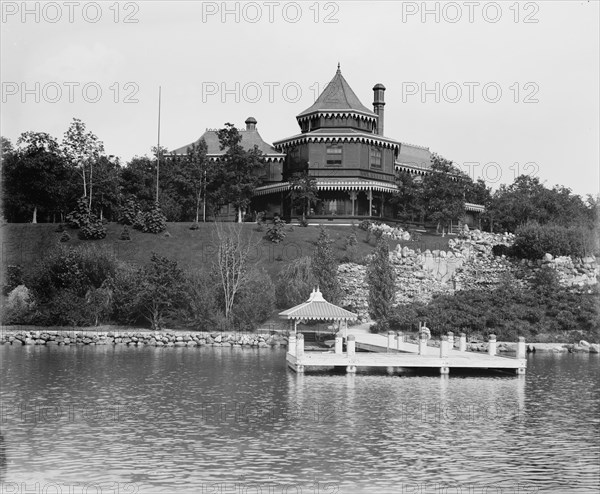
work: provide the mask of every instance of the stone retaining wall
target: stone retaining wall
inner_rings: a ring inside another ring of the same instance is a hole
[[[458,290],[484,289],[492,289],[499,285],[506,276],[510,276],[513,283],[526,286],[536,272],[546,266],[556,269],[561,285],[569,287],[581,287],[597,284],[600,272],[596,259],[592,256],[581,259],[572,259],[568,257],[560,257],[554,258],[548,254],[542,259],[535,261],[517,261],[501,256],[493,256],[492,249],[494,245],[513,245],[514,234],[492,234],[475,230],[464,232],[461,236],[449,239],[448,250],[428,250],[412,249],[407,245],[402,247],[398,245],[389,255],[396,274],[396,288],[395,305],[417,301],[427,303],[437,293],[453,293]],[[368,322],[368,286],[366,282],[366,266],[351,263],[339,265],[338,271],[343,292],[341,305],[348,307],[359,315],[359,323]]]
[[[111,332],[69,331],[5,331],[0,338],[0,344],[7,344],[19,346],[24,345],[110,345],[176,347],[217,346],[230,347],[255,347],[260,348],[287,347],[287,337],[280,335],[262,335],[250,333],[212,333],[202,332],[186,333],[143,331]]]

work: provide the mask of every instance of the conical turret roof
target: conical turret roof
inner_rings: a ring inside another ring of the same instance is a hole
[[[299,114],[298,117],[321,111],[353,111],[376,117],[377,115],[362,104],[341,73],[339,64],[335,75],[317,99],[313,105]]]

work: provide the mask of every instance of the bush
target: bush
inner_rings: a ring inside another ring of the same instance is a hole
[[[133,198],[127,200],[121,208],[119,212],[118,223],[125,225],[133,225],[137,216],[141,209],[139,205]]]
[[[233,307],[233,323],[236,329],[241,330],[255,330],[258,325],[266,320],[271,314],[275,306],[275,288],[270,276],[263,270],[254,269],[251,273],[245,285],[236,298],[235,304]]]
[[[130,241],[131,239],[129,230],[127,226],[125,224],[119,236],[120,240],[126,241]]]
[[[85,197],[81,197],[77,202],[75,210],[74,210],[67,214],[66,218],[68,226],[72,228],[80,228],[86,225],[90,220],[90,214],[88,208],[88,199]]]
[[[503,244],[497,244],[492,247],[492,252],[494,256],[501,256],[503,255],[507,257],[510,257],[514,255],[514,250],[512,246],[508,246]]]
[[[153,208],[144,215],[144,224],[143,231],[147,233],[153,233],[155,234],[160,233],[166,230],[166,216],[162,212],[159,204],[157,202]]]
[[[200,225],[196,222],[194,222],[190,227],[189,229],[195,231],[200,229]]]
[[[31,324],[33,321],[34,311],[33,313],[34,303],[33,298],[30,293],[29,289],[23,285],[19,285],[10,291],[3,315],[2,323],[7,324]]]
[[[274,217],[272,225],[268,229],[266,235],[267,239],[274,243],[278,243],[282,241],[286,236],[285,227],[285,222],[278,217]]]
[[[593,249],[594,241],[593,232],[586,228],[582,227],[568,227],[557,225],[541,225],[535,222],[531,222],[517,228],[515,235],[514,254],[518,257],[533,260],[542,258],[546,252],[556,256],[566,256],[583,257]]]
[[[102,221],[92,216],[91,215],[88,222],[81,227],[78,233],[78,237],[83,240],[87,240],[102,239],[106,237],[106,228]]]
[[[73,247],[69,248],[61,245],[49,252],[47,256],[35,267],[32,274],[29,278],[27,284],[33,292],[35,299],[43,303],[49,302],[59,290],[69,290],[81,298],[92,288],[100,288],[104,282],[114,274],[117,264],[114,255],[107,250],[84,246]]]
[[[372,223],[370,220],[365,220],[367,219],[360,221],[359,228],[362,230],[367,231],[369,230]]]
[[[12,291],[18,286],[23,284],[23,269],[21,265],[8,265],[6,268],[6,283],[4,286],[4,294],[7,295]]]
[[[312,269],[312,259],[306,256],[293,260],[279,272],[276,284],[276,288],[277,306],[283,309],[287,309],[306,301],[317,282]]]
[[[68,242],[71,238],[71,236],[65,231],[64,230],[62,234],[59,239],[59,240],[61,243]]]
[[[302,227],[308,227],[309,225],[308,221],[304,218],[300,220],[299,225]]]

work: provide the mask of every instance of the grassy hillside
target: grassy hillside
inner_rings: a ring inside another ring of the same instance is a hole
[[[210,223],[200,225],[200,230],[190,230],[191,223],[169,223],[167,229],[169,235],[161,234],[157,235],[144,233],[129,228],[131,241],[123,241],[119,239],[123,226],[112,222],[107,225],[107,235],[105,239],[91,241],[78,239],[76,230],[67,229],[71,239],[63,245],[95,245],[110,249],[119,259],[134,263],[143,264],[149,260],[152,252],[175,259],[185,269],[205,268],[211,264],[214,258],[216,242],[215,225]],[[286,238],[280,244],[274,244],[265,238],[266,231],[258,232],[255,224],[242,224],[243,233],[248,242],[252,244],[252,259],[274,277],[284,265],[296,258],[313,254],[320,227],[286,227]],[[2,266],[13,264],[21,264],[26,272],[52,248],[59,243],[60,233],[56,232],[58,224],[5,224],[0,227],[2,242]],[[349,226],[327,225],[326,229],[334,242],[334,251],[340,260],[345,256],[345,240],[351,231]],[[443,238],[437,235],[423,235],[421,242],[406,242],[411,248],[432,249],[446,249],[448,237]],[[357,229],[358,241],[357,247],[359,259],[371,253],[375,243],[374,239],[366,243],[367,232]],[[391,248],[395,247],[398,242],[391,242]]]

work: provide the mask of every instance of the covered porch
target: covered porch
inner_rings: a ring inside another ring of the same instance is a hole
[[[353,220],[393,218],[394,212],[389,200],[397,188],[394,184],[364,180],[334,180],[318,179],[317,184],[318,196],[316,202],[312,204],[307,216],[308,219],[323,219],[332,220],[336,219]],[[302,217],[302,207],[293,207],[289,194],[290,184],[286,182],[281,184],[274,184],[258,188],[255,193],[254,208],[258,211],[266,211],[268,217],[277,214],[287,219],[296,219]]]

